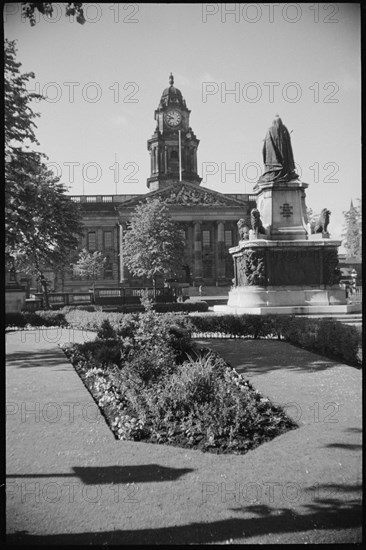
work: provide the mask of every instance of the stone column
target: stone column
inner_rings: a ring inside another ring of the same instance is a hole
[[[194,280],[199,283],[203,277],[203,272],[202,249],[202,241],[201,226],[201,222],[195,222],[194,225]]]
[[[225,278],[226,273],[225,272],[225,243],[224,226],[224,222],[217,222],[217,232],[216,255],[216,277],[218,283],[222,282]]]
[[[158,149],[156,146],[154,150],[155,162],[155,173],[159,172],[158,171]]]
[[[119,279],[121,284],[126,284],[127,281],[128,283],[128,271],[126,266],[125,265],[123,255],[123,240],[124,228],[122,223],[118,223],[119,229]]]
[[[196,173],[197,173],[197,147],[194,147],[193,152],[193,172]]]
[[[162,165],[162,152],[160,147],[158,145],[157,152],[157,160],[158,164],[157,167],[157,171],[160,175],[161,171]]]
[[[154,146],[153,153],[153,170],[154,174],[156,173],[157,169],[157,154],[156,156],[157,151],[155,147]]]
[[[167,150],[167,146],[165,146],[164,149],[164,173],[166,174],[168,170],[168,164],[167,153],[168,155]]]

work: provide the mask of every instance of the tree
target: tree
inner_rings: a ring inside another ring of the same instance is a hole
[[[34,26],[36,23],[35,10],[38,10],[41,14],[52,18],[53,12],[53,3],[34,3],[22,2],[22,13],[25,18],[29,19],[31,26]],[[76,21],[81,24],[85,24],[85,20],[82,5],[83,7],[83,3],[78,3],[70,2],[66,4],[65,15],[70,17],[76,16]]]
[[[9,198],[11,212],[6,223],[7,240],[6,245],[6,254],[18,270],[34,275],[41,285],[44,298],[44,306],[49,309],[48,288],[48,282],[44,275],[44,270],[50,268],[56,271],[67,261],[71,250],[76,248],[78,244],[78,237],[82,232],[81,212],[78,205],[71,200],[65,193],[66,189],[46,166],[40,162],[33,163],[33,156],[27,166],[20,166],[19,174],[23,168],[23,176],[22,187],[16,195]]]
[[[90,254],[85,248],[79,254],[78,261],[73,265],[73,269],[82,277],[90,277],[93,282],[93,294],[95,297],[95,283],[97,278],[103,271],[106,260],[106,258],[102,256],[101,252],[96,251]]]
[[[4,55],[5,61],[4,74],[5,118],[4,116],[5,128],[5,155],[15,154],[21,152],[26,142],[39,145],[34,132],[35,126],[34,119],[40,116],[39,113],[34,113],[30,106],[31,101],[35,99],[43,99],[43,96],[35,93],[28,92],[26,85],[29,80],[35,78],[34,72],[20,74],[21,63],[16,61],[16,42],[5,39],[5,50]]]
[[[129,229],[125,234],[123,241],[123,254],[127,267],[134,276],[147,278],[153,281],[155,296],[156,280],[158,276],[166,277],[169,273],[173,273],[181,267],[184,250],[184,245],[178,225],[170,217],[168,208],[162,200],[158,199],[148,200],[144,203],[139,204],[136,208],[131,220]]]
[[[34,120],[39,114],[33,112],[30,106],[31,101],[35,99],[42,99],[41,95],[27,92],[26,83],[36,76],[32,72],[20,74],[21,63],[16,61],[16,48],[15,41],[9,41],[5,38],[5,69],[4,73],[5,109],[5,204],[6,230],[6,243],[12,247],[14,237],[18,232],[19,223],[24,227],[23,209],[27,206],[22,204],[21,196],[25,185],[32,186],[30,173],[35,166],[40,164],[45,155],[29,150],[30,145],[39,144],[34,131],[36,127]]]
[[[44,268],[57,269],[68,257],[70,250],[77,247],[79,235],[82,231],[81,213],[78,206],[67,197],[65,188],[43,162],[44,154],[29,150],[27,143],[39,145],[34,132],[35,125],[34,118],[39,115],[34,113],[29,105],[32,99],[42,97],[37,94],[29,93],[26,88],[26,81],[35,77],[33,73],[20,74],[20,65],[15,58],[16,51],[14,42],[6,40],[5,45],[5,246],[6,262],[13,267],[36,276],[41,285],[44,296],[44,304],[48,309],[48,283],[44,275]]]
[[[359,204],[356,208],[351,200],[349,211],[342,211],[345,219],[345,224],[342,236],[345,238],[343,243],[346,250],[346,256],[349,258],[354,258],[361,259],[362,253],[362,223],[361,202],[358,198]]]

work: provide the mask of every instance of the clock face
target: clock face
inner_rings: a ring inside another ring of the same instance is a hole
[[[165,115],[165,120],[168,125],[172,127],[176,127],[180,124],[182,120],[182,116],[180,112],[175,110],[169,110]]]

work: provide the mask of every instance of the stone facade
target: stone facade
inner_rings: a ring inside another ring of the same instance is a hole
[[[197,172],[197,151],[199,142],[190,126],[190,113],[180,91],[174,87],[174,80],[171,74],[169,87],[164,90],[155,114],[156,126],[152,138],[148,140],[147,145],[151,160],[151,173],[147,181],[148,193],[143,195],[75,196],[71,199],[80,203],[85,229],[78,251],[72,253],[71,262],[75,262],[80,249],[99,250],[109,259],[104,273],[97,281],[97,287],[139,286],[148,282],[130,276],[123,259],[122,239],[136,205],[147,198],[162,197],[169,206],[170,214],[183,231],[186,245],[182,268],[178,281],[191,284],[218,285],[231,285],[234,275],[233,262],[228,250],[239,242],[237,222],[240,218],[248,218],[250,211],[255,205],[255,196],[246,194],[222,194],[200,186],[201,178]],[[82,280],[67,269],[64,274],[57,274],[57,290],[65,292],[88,291],[92,281]]]

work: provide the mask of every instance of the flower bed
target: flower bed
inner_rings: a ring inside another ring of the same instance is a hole
[[[176,318],[172,325],[172,316],[158,315],[150,310],[133,320],[134,328],[127,326],[113,328],[109,321],[105,321],[95,341],[82,344],[63,345],[63,349],[101,409],[117,439],[134,440],[167,444],[217,453],[233,453],[242,454],[297,426],[284,412],[255,390],[249,382],[218,355],[208,350],[198,349],[191,341],[185,322]]]

